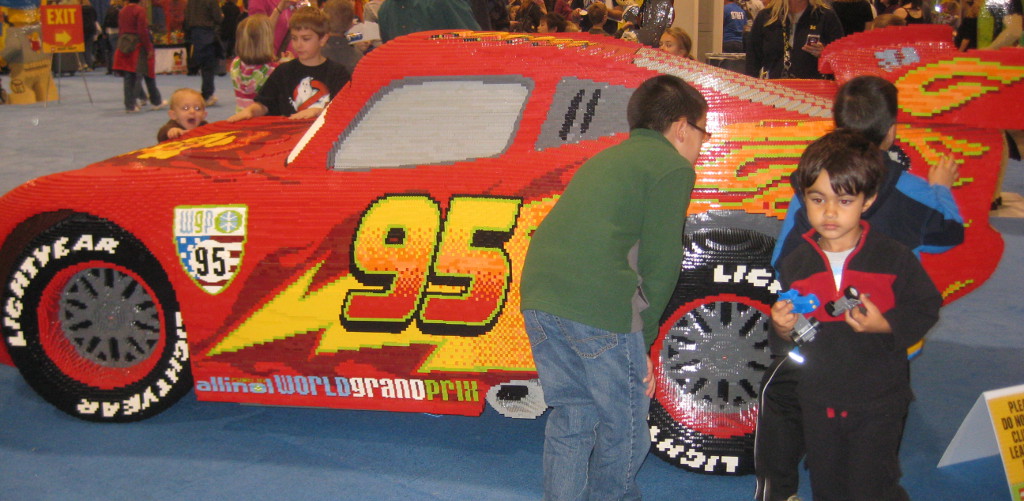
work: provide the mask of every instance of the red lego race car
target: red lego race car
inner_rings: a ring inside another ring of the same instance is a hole
[[[611,38],[445,31],[413,34],[388,43],[365,57],[347,85],[313,124],[274,118],[211,124],[172,141],[27,183],[0,198],[0,274],[3,278],[0,361],[14,364],[39,395],[70,415],[93,421],[133,421],[156,415],[194,388],[198,400],[262,404],[476,415],[487,401],[505,416],[537,417],[546,409],[519,311],[518,280],[531,235],[581,163],[627,136],[625,105],[637,84],[658,73],[676,74],[699,88],[709,101],[708,129],[713,135],[698,161],[679,283],[653,351],[659,384],[651,415],[653,450],[660,456],[689,470],[723,474],[750,473],[758,384],[767,363],[768,306],[779,291],[768,259],[791,195],[787,179],[805,145],[829,129],[835,81],[763,81]],[[957,54],[942,33],[928,27],[867,33],[836,42],[823,57],[839,80],[871,71],[898,83],[902,105],[898,143],[921,171],[944,154],[962,164],[954,195],[967,224],[965,244],[923,261],[948,301],[984,283],[999,261],[1003,241],[988,224],[988,207],[1003,157],[1003,128],[1021,128],[1024,87],[1024,52],[1009,50]]]

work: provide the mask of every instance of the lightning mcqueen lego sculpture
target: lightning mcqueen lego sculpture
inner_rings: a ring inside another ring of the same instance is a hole
[[[397,39],[370,53],[323,115],[312,124],[275,118],[207,125],[179,139],[122,155],[82,169],[38,178],[0,198],[2,362],[15,364],[31,387],[56,407],[81,419],[116,422],[144,419],[163,411],[193,388],[199,400],[474,415],[488,402],[505,415],[536,418],[545,408],[519,311],[518,278],[531,235],[580,165],[595,153],[627,137],[624,107],[634,87],[657,73],[677,74],[701,90],[710,104],[708,127],[713,136],[698,162],[679,284],[653,351],[659,385],[650,418],[654,453],[689,470],[723,474],[750,473],[759,378],[767,364],[768,307],[778,290],[768,258],[791,192],[787,179],[805,145],[831,128],[832,81],[762,81],[611,38],[568,38],[469,32],[428,32]],[[1004,155],[1003,128],[1022,128],[1024,53],[1017,49],[960,54],[951,48],[948,28],[931,26],[872,32],[837,41],[822,58],[840,82],[861,72],[883,75],[900,87],[901,110],[898,142],[920,173],[944,154],[962,164],[954,193],[966,222],[966,243],[946,253],[924,256],[925,266],[949,302],[985,282],[999,261],[1003,241],[988,224],[988,207]]]

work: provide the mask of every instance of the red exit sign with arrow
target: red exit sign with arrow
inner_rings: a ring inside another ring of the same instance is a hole
[[[84,51],[84,41],[82,11],[80,5],[44,5],[40,7],[42,21],[43,51],[50,53],[71,53]]]

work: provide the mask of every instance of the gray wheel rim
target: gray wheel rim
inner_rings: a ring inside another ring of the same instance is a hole
[[[679,319],[667,334],[660,354],[666,379],[676,384],[672,390],[680,403],[688,401],[716,412],[739,412],[748,410],[757,403],[758,383],[770,358],[765,346],[770,317],[753,307],[741,303],[722,301],[699,305]]]
[[[156,303],[141,283],[131,276],[112,268],[91,268],[79,272],[72,276],[62,291],[59,303],[61,328],[66,338],[75,348],[80,356],[98,365],[114,368],[124,368],[134,366],[151,356],[160,336],[160,319]]]

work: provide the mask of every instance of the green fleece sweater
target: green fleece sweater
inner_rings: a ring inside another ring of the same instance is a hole
[[[647,344],[651,345],[658,334],[658,323],[679,276],[682,256],[682,234],[695,176],[694,168],[661,133],[647,129],[634,129],[627,140],[596,155],[579,169],[554,207],[534,234],[527,255],[521,282],[522,310],[535,309],[608,331],[620,333],[643,331]]]

